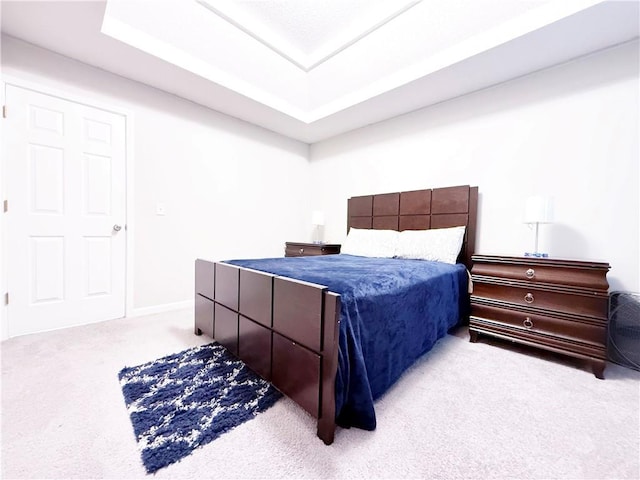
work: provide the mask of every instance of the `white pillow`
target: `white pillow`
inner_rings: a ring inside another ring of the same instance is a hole
[[[398,243],[396,255],[399,258],[429,260],[455,264],[463,242],[465,226],[445,228],[426,230],[406,230],[399,233]]]
[[[393,258],[396,253],[396,249],[399,232],[392,230],[361,229],[351,228],[344,243],[341,248],[341,253],[360,256],[370,257]]]

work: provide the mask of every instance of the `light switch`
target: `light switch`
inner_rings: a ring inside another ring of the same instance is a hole
[[[165,207],[164,203],[157,203],[156,210],[156,215],[160,216],[164,216],[165,214]]]

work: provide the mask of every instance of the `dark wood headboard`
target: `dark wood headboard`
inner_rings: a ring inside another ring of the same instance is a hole
[[[474,252],[475,248],[478,196],[478,187],[460,186],[353,197],[348,200],[348,231],[351,227],[365,229],[418,230],[459,226],[466,226],[464,242],[458,259],[471,269],[471,256]]]

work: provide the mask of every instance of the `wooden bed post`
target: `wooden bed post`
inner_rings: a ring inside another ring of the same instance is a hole
[[[319,416],[317,424],[317,435],[327,445],[333,444],[336,426],[335,419],[335,383],[338,360],[340,321],[340,296],[332,292],[325,292],[325,306],[323,320],[324,329],[323,334],[321,375],[320,406]]]

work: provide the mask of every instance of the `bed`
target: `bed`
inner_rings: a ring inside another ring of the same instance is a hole
[[[458,186],[387,194],[353,197],[348,200],[348,230],[426,230],[465,226],[458,263],[450,264],[411,259],[373,258],[347,254],[269,259],[242,259],[220,262],[197,259],[195,263],[195,333],[212,337],[317,419],[317,434],[327,445],[333,442],[337,425],[373,430],[376,426],[374,403],[410,366],[452,328],[468,316],[467,272],[474,249],[478,198],[478,187]]]

